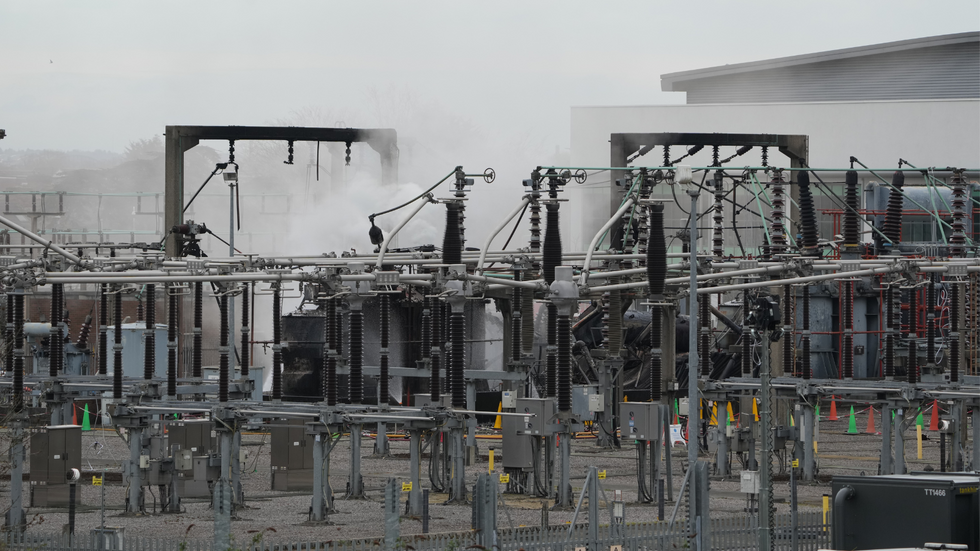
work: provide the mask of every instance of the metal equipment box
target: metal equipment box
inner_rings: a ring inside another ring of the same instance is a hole
[[[216,450],[216,436],[213,430],[213,423],[209,420],[186,420],[168,424],[168,448],[173,450],[173,446],[178,445],[180,450],[190,450],[194,456],[208,455]]]
[[[598,387],[594,385],[575,385],[572,389],[572,410],[573,414],[583,421],[591,420],[593,416],[593,411],[590,407],[592,397],[598,395]]]
[[[273,490],[290,491],[312,491],[313,471],[313,455],[314,435],[307,434],[303,419],[290,419],[279,422],[284,424],[271,427],[271,448],[272,486]]]
[[[660,404],[655,402],[625,402],[620,405],[626,431],[625,438],[643,441],[658,441],[662,432],[659,412]]]
[[[973,473],[914,473],[907,475],[863,476],[835,476],[832,485],[832,497],[848,487],[852,489],[852,495],[833,510],[833,548],[838,549],[874,549],[894,547],[921,547],[927,542],[965,544],[970,549],[980,549],[980,493],[980,475]]]
[[[30,440],[30,470],[31,502],[32,506],[67,506],[69,499],[69,486],[65,475],[70,468],[81,469],[81,427],[77,425],[59,425],[32,429]],[[81,491],[76,494],[76,503],[80,503]]]
[[[550,398],[518,398],[516,412],[526,414],[522,419],[524,433],[535,436],[541,436],[550,434],[551,432],[548,426],[553,424],[553,419],[555,409],[554,400]]]
[[[502,463],[504,468],[532,469],[532,459],[531,437],[523,434],[525,426],[524,417],[512,416],[501,416],[502,449]]]

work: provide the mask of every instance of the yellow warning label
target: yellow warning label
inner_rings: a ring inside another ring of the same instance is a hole
[[[599,471],[598,472],[598,479],[602,480],[605,479],[606,479],[606,470],[601,470]]]
[[[509,483],[510,478],[510,474],[500,474],[499,477],[499,482],[502,483]]]
[[[94,476],[92,478],[92,485],[95,486],[102,486],[103,484],[103,478]]]
[[[799,459],[794,459],[792,462],[792,467],[795,468],[799,468],[800,464]]]
[[[408,481],[410,482],[403,482],[402,485],[402,491],[405,492],[410,492],[412,489],[412,482]]]

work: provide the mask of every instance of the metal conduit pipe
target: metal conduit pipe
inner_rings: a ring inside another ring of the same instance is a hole
[[[31,240],[36,242],[55,252],[75,264],[82,266],[86,264],[80,257],[71,253],[55,244],[51,241],[40,236],[10,219],[4,216],[0,216],[0,222]]]
[[[377,256],[376,267],[381,270],[389,243],[408,222],[426,205],[434,201],[431,193],[428,193],[419,199],[423,199],[385,238],[381,245]],[[343,260],[349,261],[348,258]]]
[[[587,250],[580,280],[580,285],[587,285],[591,263],[594,255],[594,251],[602,238],[623,216],[632,206],[636,200],[632,195],[625,199],[623,203],[613,216],[604,224],[594,236]],[[553,273],[550,281],[546,281],[550,284],[554,278]]]
[[[491,244],[493,240],[510,222],[516,216],[529,204],[531,200],[530,196],[525,196],[517,207],[501,221],[501,222],[488,236],[481,251],[476,264],[477,275],[483,274],[483,268]]]

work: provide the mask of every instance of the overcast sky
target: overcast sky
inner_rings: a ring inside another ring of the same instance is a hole
[[[401,105],[392,95],[437,107],[435,124],[467,123],[498,136],[518,135],[538,140],[548,148],[568,148],[570,106],[682,103],[684,95],[659,92],[662,73],[980,29],[980,3],[976,0],[925,1],[863,0],[806,2],[770,1],[598,2],[594,1],[440,2],[119,1],[54,2],[4,0],[0,5],[0,127],[8,130],[2,148],[103,149],[120,151],[132,140],[163,132],[165,124],[270,124],[303,109],[316,108],[351,126],[385,125]]]

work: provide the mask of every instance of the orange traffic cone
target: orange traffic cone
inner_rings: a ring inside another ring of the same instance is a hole
[[[834,396],[832,396],[832,402],[828,419],[830,421],[836,421],[840,419],[837,414],[836,401]]]
[[[938,400],[934,400],[930,422],[929,431],[935,431],[939,430],[939,411]]]
[[[73,406],[73,411],[72,424],[74,425],[78,425],[77,416],[77,407],[73,403],[72,408]]]
[[[868,434],[877,434],[876,430],[874,418],[875,415],[874,408],[870,406],[869,411],[869,415],[867,427],[866,432]]]

